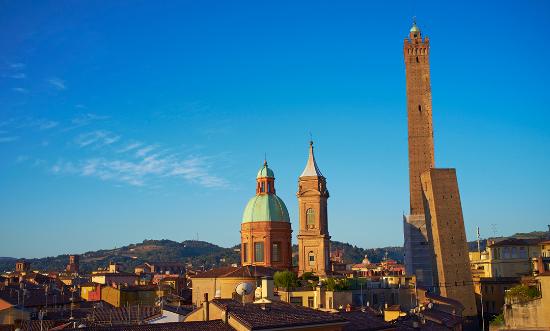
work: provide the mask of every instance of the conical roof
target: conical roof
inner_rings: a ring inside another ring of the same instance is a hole
[[[311,141],[310,144],[309,155],[307,163],[305,168],[300,176],[301,177],[323,177],[323,176],[316,163],[316,161],[314,156],[313,145],[313,141]]]

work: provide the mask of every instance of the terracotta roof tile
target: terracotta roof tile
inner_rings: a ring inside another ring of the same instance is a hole
[[[104,331],[235,331],[230,326],[225,324],[220,320],[213,320],[211,321],[183,322],[162,323],[154,324],[130,325],[122,325],[101,327],[100,329],[92,327],[88,327],[75,329],[67,329],[65,330],[80,331],[95,331],[99,330]]]
[[[211,303],[222,309],[227,311],[230,317],[235,319],[247,327],[252,330],[258,330],[282,327],[287,327],[302,326],[324,324],[347,324],[346,320],[337,315],[305,307],[292,305],[288,303],[276,301],[266,305],[264,310],[263,305],[250,303],[244,305],[234,300],[228,299],[214,299]]]

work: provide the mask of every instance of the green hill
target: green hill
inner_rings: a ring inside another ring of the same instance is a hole
[[[182,262],[192,264],[195,269],[203,268],[208,269],[214,267],[229,265],[240,261],[239,245],[228,248],[221,247],[204,241],[188,240],[181,242],[163,239],[164,240],[145,240],[141,243],[133,244],[118,248],[86,252],[80,256],[80,263],[81,271],[85,273],[95,270],[99,267],[106,267],[111,261],[121,263],[126,271],[133,271],[134,266],[147,262]],[[399,262],[403,262],[403,247],[390,247],[366,249],[338,241],[331,241],[332,249],[342,249],[344,253],[344,262],[349,263],[360,263],[366,254],[371,262],[379,262],[386,256]],[[50,271],[63,271],[68,261],[68,255],[60,255],[55,257],[50,257],[27,259],[31,264],[33,270]],[[0,271],[7,271],[14,270],[17,258],[7,257],[0,257]],[[525,238],[547,238],[549,233],[544,231],[535,231],[527,233],[518,233],[510,237]],[[468,242],[469,251],[477,251],[477,241]],[[481,249],[485,249],[486,239],[482,239],[481,244]],[[297,254],[297,245],[293,245],[293,252]],[[294,263],[297,264],[296,257]]]
[[[126,271],[133,271],[134,266],[147,262],[180,262],[191,263],[196,268],[230,264],[240,260],[239,254],[231,248],[224,248],[207,242],[201,241],[189,240],[181,242],[177,242],[169,240],[144,240],[142,243],[132,244],[115,249],[92,251],[81,254],[80,259],[80,267],[82,272],[88,272],[95,270],[99,267],[105,267],[111,262],[120,262]],[[64,269],[68,262],[68,255],[61,255],[54,257],[50,257],[31,259],[27,259],[31,264],[32,269],[45,271],[54,270],[58,271]],[[0,258],[0,270],[13,270],[14,268],[16,259],[10,258]]]

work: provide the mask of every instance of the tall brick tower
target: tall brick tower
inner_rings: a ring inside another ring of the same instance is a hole
[[[456,300],[461,303],[464,309],[461,314],[472,318],[477,313],[471,273],[469,262],[464,223],[456,173],[455,169],[435,169],[431,98],[429,56],[429,38],[423,38],[420,30],[414,22],[409,34],[404,43],[404,55],[406,71],[409,157],[410,215],[404,216],[405,261],[406,273],[417,275],[417,283],[425,288],[442,296]]]
[[[330,254],[329,253],[329,242],[330,238],[328,230],[327,201],[329,197],[329,193],[326,186],[326,180],[320,171],[316,163],[313,150],[313,142],[310,142],[309,157],[306,166],[299,179],[299,186],[297,194],[299,207],[298,260],[298,270],[299,276],[305,272],[312,272],[321,276],[325,275],[329,269]]]
[[[404,42],[404,53],[406,72],[406,81],[408,128],[409,160],[410,204],[410,215],[424,214],[421,182],[420,177],[423,172],[435,166],[434,157],[433,127],[432,120],[432,104],[430,78],[429,45],[429,37],[422,38],[421,30],[414,23],[408,38]]]
[[[409,164],[410,214],[404,217],[404,233],[405,265],[407,274],[415,274],[420,285],[428,287],[433,286],[433,256],[424,214],[423,195],[422,187],[420,178],[422,173],[434,167],[434,152],[430,74],[429,49],[429,38],[423,36],[415,21],[410,31],[409,37],[405,39],[403,48],[406,72],[406,81],[408,128]]]
[[[434,276],[436,287],[435,291],[442,296],[454,299],[460,302],[464,307],[463,316],[475,316],[477,312],[466,238],[461,202],[455,169],[437,169],[433,168],[424,172],[421,176],[424,195],[425,214],[428,227],[429,237],[433,247],[436,272]]]

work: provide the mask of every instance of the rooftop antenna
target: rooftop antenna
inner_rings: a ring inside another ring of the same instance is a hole
[[[477,243],[478,253],[480,254],[481,251],[480,246],[480,229],[478,225],[477,227]]]
[[[491,224],[492,231],[493,233],[493,237],[497,237],[497,224],[493,224],[495,223]]]

